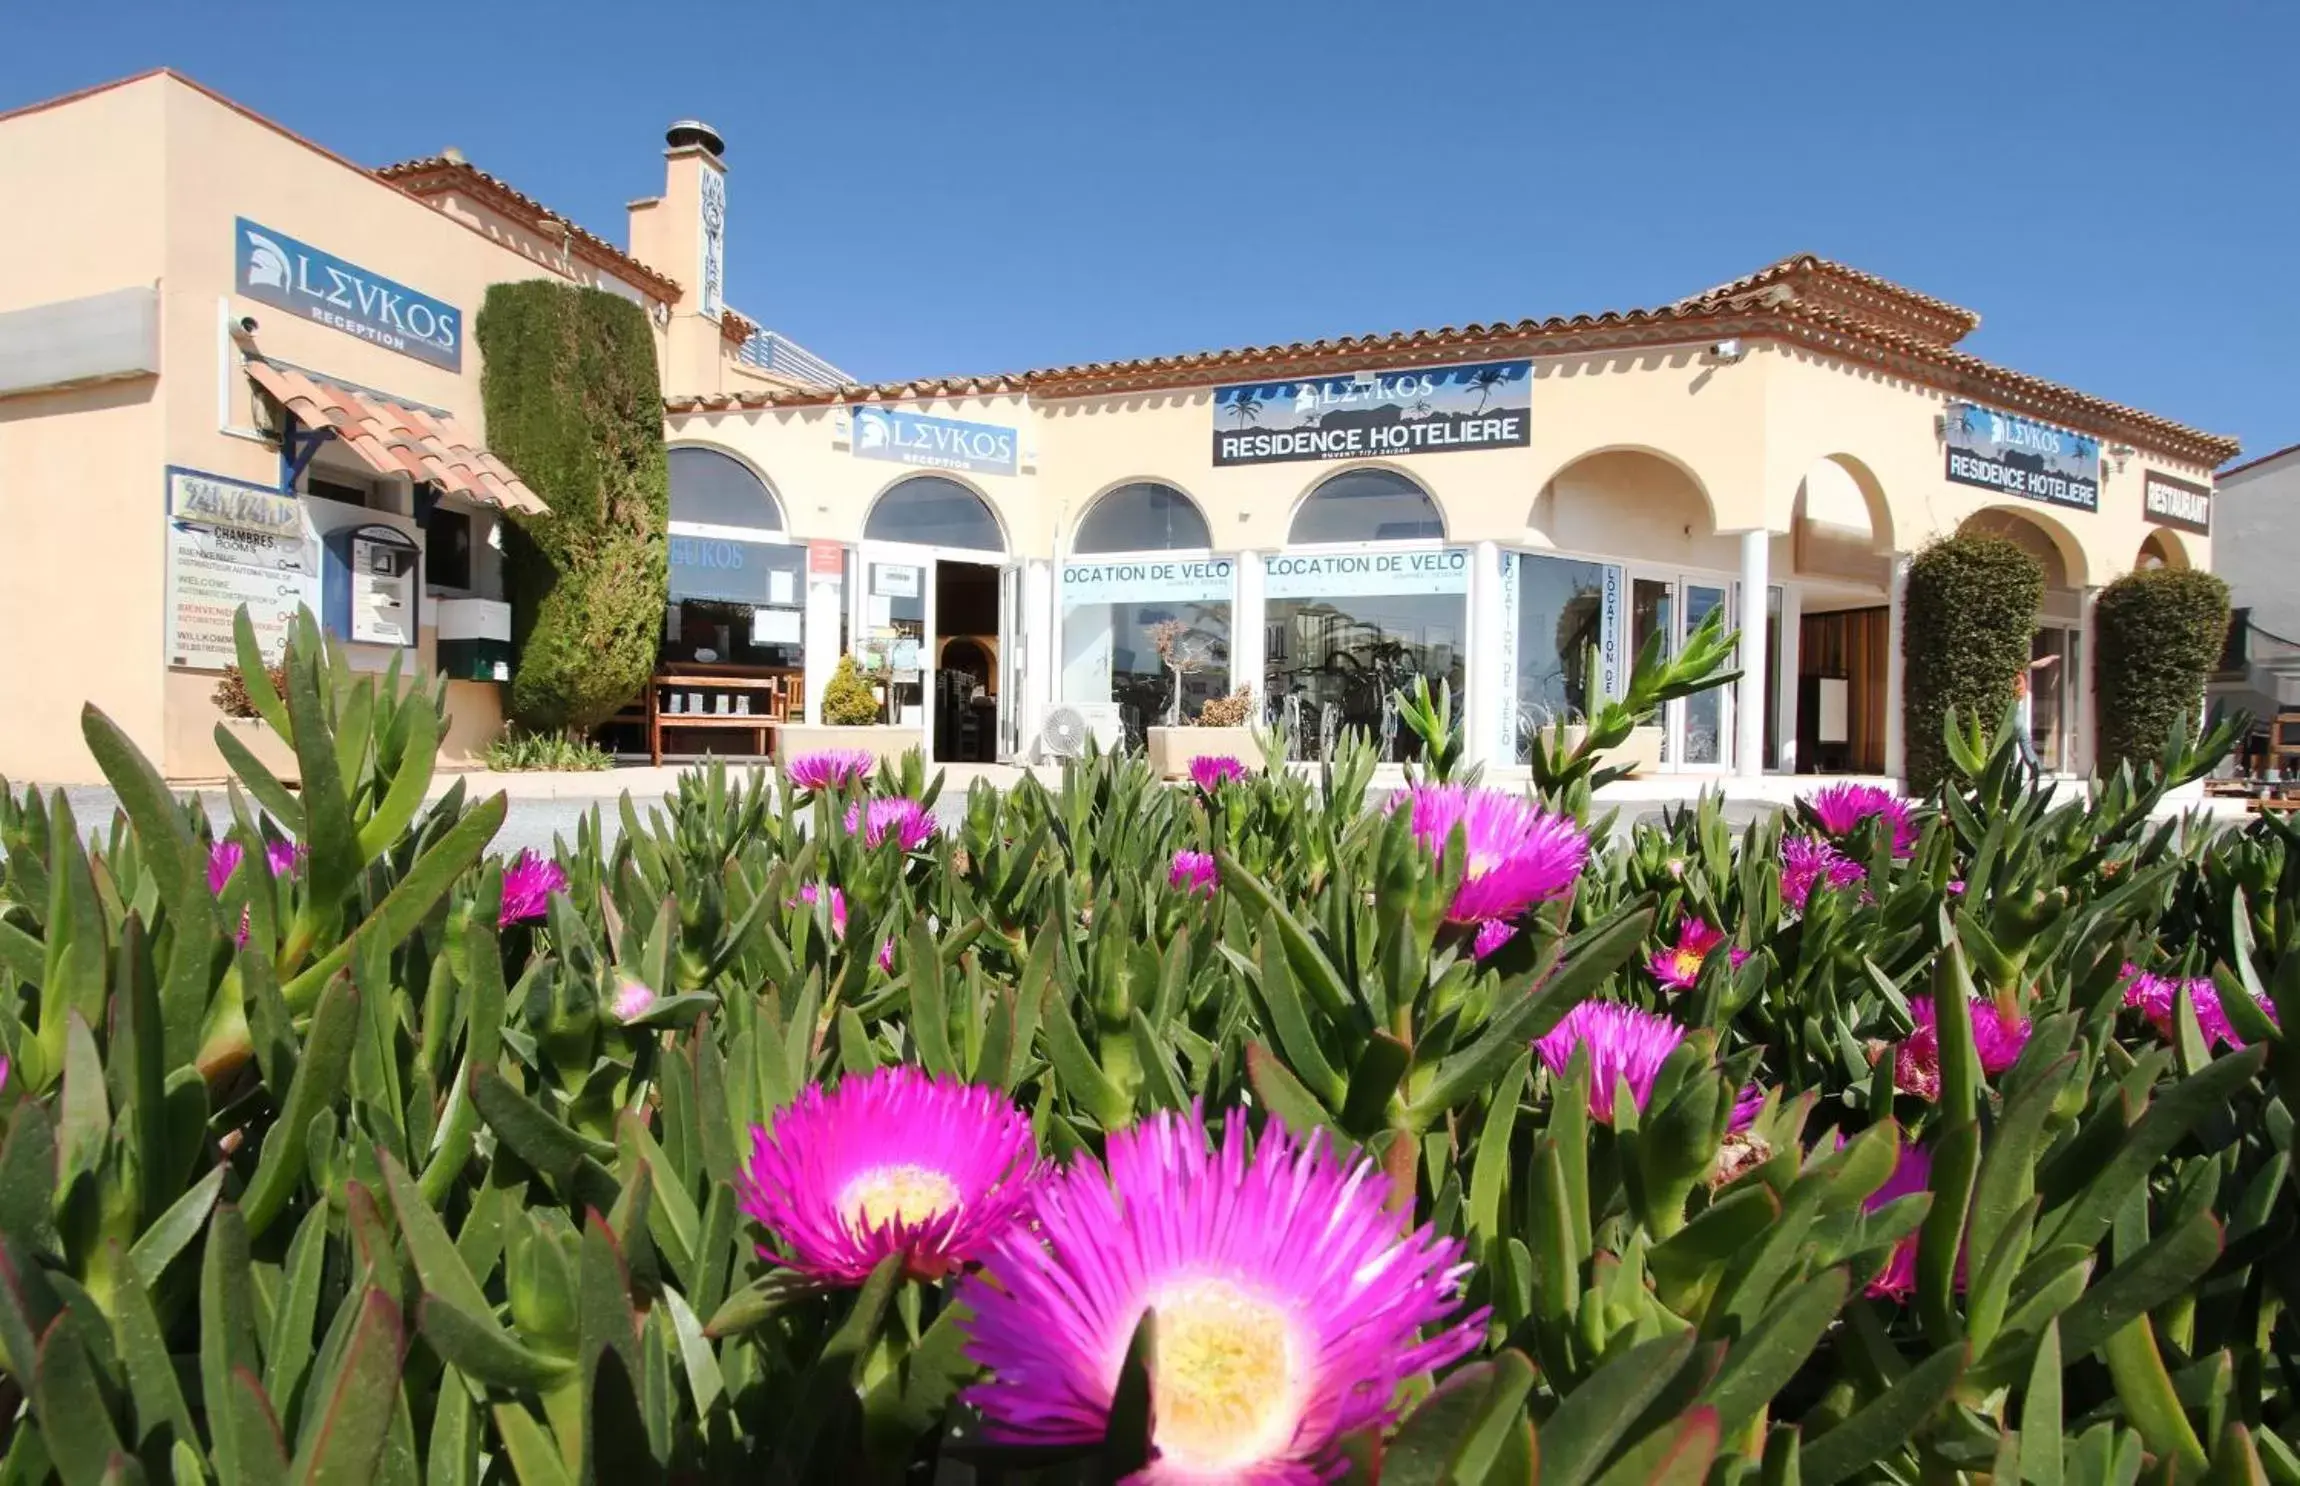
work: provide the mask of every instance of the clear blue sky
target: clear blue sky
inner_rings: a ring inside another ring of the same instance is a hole
[[[1829,0],[1747,3],[1124,3],[656,5],[403,0],[362,8],[173,2],[34,5],[0,5],[0,107],[166,63],[356,160],[377,164],[449,146],[611,240],[623,241],[625,201],[659,190],[661,128],[680,115],[706,118],[729,143],[729,301],[866,379],[987,371],[1400,328],[1660,304],[1800,249],[1838,258],[1982,312],[1976,354],[2268,448],[2300,440],[2299,119],[2289,99],[2300,7],[2215,0],[1914,7]]]

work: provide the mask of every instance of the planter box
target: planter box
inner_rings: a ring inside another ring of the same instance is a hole
[[[1263,759],[1250,727],[1151,727],[1147,729],[1147,756],[1153,768],[1165,779],[1187,778],[1193,758],[1227,756],[1237,758],[1251,770],[1260,771]]]
[[[775,737],[776,758],[783,763],[806,754],[830,750],[865,750],[881,761],[894,761],[923,747],[923,732],[921,728],[890,725],[848,726],[821,724],[788,723],[777,725]]]
[[[219,718],[218,728],[244,747],[283,783],[292,786],[300,785],[300,767],[291,747],[261,718],[227,718]],[[232,771],[231,760],[227,757],[223,763],[227,773]]]

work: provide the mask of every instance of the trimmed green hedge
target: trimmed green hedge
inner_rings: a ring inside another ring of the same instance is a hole
[[[2028,665],[2045,584],[2042,566],[2012,541],[1990,535],[1960,534],[1937,541],[1914,556],[1908,577],[1903,639],[1905,772],[1912,791],[1927,792],[1947,773],[1943,720],[1952,707],[1962,719],[1979,716],[1991,729],[2012,699],[2016,677]]]
[[[513,519],[505,532],[506,587],[513,607],[514,674],[507,711],[525,729],[582,734],[611,715],[643,687],[654,666],[667,602],[666,539],[669,503],[661,391],[651,328],[641,307],[610,292],[534,280],[491,286],[477,320],[488,443],[552,509],[549,517]]]
[[[2201,726],[2205,685],[2224,648],[2230,612],[2228,586],[2214,574],[2197,570],[2157,569],[2133,572],[2103,588],[2096,603],[2094,680],[2098,721],[2097,772],[2106,776],[2126,761],[2138,768],[2156,758],[2175,719],[2185,714],[2192,733]]]

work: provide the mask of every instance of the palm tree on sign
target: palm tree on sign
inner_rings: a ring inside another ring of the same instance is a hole
[[[1511,379],[1510,371],[1500,367],[1489,366],[1478,369],[1469,380],[1469,385],[1478,391],[1479,399],[1473,413],[1482,413],[1495,393]]]
[[[1251,389],[1241,389],[1233,400],[1228,411],[1233,418],[1242,425],[1247,423],[1258,422],[1260,414],[1260,403],[1258,395]]]

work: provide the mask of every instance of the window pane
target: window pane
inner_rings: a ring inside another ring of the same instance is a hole
[[[729,456],[709,449],[687,447],[668,450],[671,521],[780,530],[784,524],[778,503],[762,481],[745,466]]]
[[[1314,490],[1295,516],[1288,540],[1297,544],[1444,539],[1444,522],[1430,496],[1406,477],[1384,469],[1361,469],[1338,474]]]
[[[1585,721],[1589,712],[1593,679],[1592,652],[1602,639],[1604,564],[1520,553],[1518,563],[1518,623],[1515,744],[1519,763],[1529,761],[1532,734],[1555,723]]]
[[[1173,648],[1186,667],[1181,677],[1179,718],[1186,723],[1194,718],[1207,700],[1229,692],[1231,605],[1226,599],[1206,602],[1172,601],[1090,604],[1064,609],[1061,699],[1073,703],[1118,702],[1130,738],[1139,742],[1146,727],[1167,725],[1175,715],[1176,674],[1158,655],[1154,627],[1170,620],[1185,626]]]
[[[1118,486],[1095,501],[1080,524],[1072,549],[1076,553],[1101,553],[1210,548],[1213,544],[1205,518],[1188,496],[1169,486],[1148,481]]]
[[[444,507],[434,507],[427,522],[426,537],[426,570],[428,584],[465,590],[471,587],[472,528],[470,514]]]
[[[1438,595],[1353,595],[1337,598],[1278,599],[1268,602],[1268,653],[1264,695],[1280,719],[1292,729],[1296,749],[1305,756],[1321,756],[1326,742],[1348,728],[1360,729],[1392,758],[1404,758],[1413,741],[1396,720],[1395,693],[1410,689],[1415,675],[1426,677],[1434,693],[1441,682],[1450,685],[1458,709],[1463,698],[1466,597],[1456,594]]]
[[[866,539],[1002,553],[1004,540],[994,515],[981,498],[965,486],[937,475],[910,478],[888,490],[872,509],[866,525]]]

